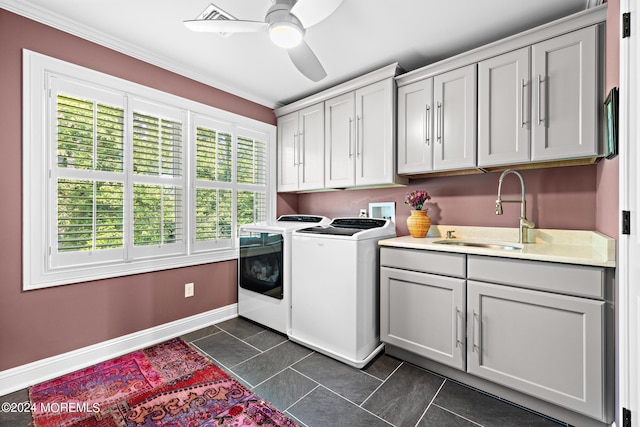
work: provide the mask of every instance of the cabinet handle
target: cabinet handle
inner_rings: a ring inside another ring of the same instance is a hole
[[[461,334],[460,333],[460,328],[459,323],[460,325],[459,319],[463,319],[463,313],[459,310],[457,306],[456,305],[455,322],[455,336],[456,344],[455,342],[456,347],[460,347],[464,348],[464,343],[460,338]]]
[[[306,144],[305,143],[304,132],[300,132],[298,138],[298,145],[299,143],[298,150],[298,165],[303,165],[304,163],[305,148]]]
[[[477,327],[477,323],[479,323],[480,317],[479,319],[479,314],[475,312],[475,309],[473,312],[473,316],[472,339],[473,339],[472,346],[472,351],[475,352],[477,351],[479,354],[479,361],[481,356],[480,354],[481,352],[481,349],[477,342],[480,342],[481,334],[479,330],[479,327]],[[475,338],[478,337],[477,339]]]
[[[541,106],[542,102],[541,95],[541,86],[544,81],[545,83],[545,79],[543,79],[541,74],[538,74],[537,96],[538,108],[538,117],[537,124],[539,125],[545,120],[543,119],[541,110],[542,110]]]
[[[425,141],[427,145],[430,145],[430,131],[429,133],[430,125],[429,127],[430,121],[430,105],[427,105],[426,107],[425,128]]]
[[[525,89],[527,85],[524,78],[523,80],[522,78],[521,87],[521,107],[520,114],[521,128],[524,128],[527,122],[524,118],[525,100],[524,102],[525,94]]]
[[[356,157],[359,158],[361,153],[361,138],[360,131],[361,121],[361,117],[358,115],[356,118],[357,121],[356,126]]]
[[[442,129],[442,125],[441,121],[442,117],[442,105],[439,101],[437,104],[437,112],[436,119],[437,139],[440,144],[442,144],[442,134],[441,136]]]
[[[294,133],[293,152],[293,165],[295,168],[298,164],[296,162],[297,156],[296,158],[297,154],[296,148],[299,135],[296,131],[296,133]]]
[[[348,156],[350,160],[352,157],[352,130],[353,118],[351,117],[349,117],[349,121],[348,144]]]

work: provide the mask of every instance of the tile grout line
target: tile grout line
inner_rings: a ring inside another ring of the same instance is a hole
[[[359,405],[358,406],[362,407],[388,380],[404,363],[404,361],[402,361],[385,379],[381,381],[381,382],[375,390],[371,392],[369,396]],[[380,379],[376,377],[376,379],[380,380]]]
[[[393,427],[397,427],[391,423],[365,408],[363,408],[352,401],[343,396],[327,387],[321,384],[319,386],[324,388],[339,398],[344,400],[350,403],[364,411],[368,413],[376,418]]]
[[[286,415],[298,424],[299,427],[308,427],[306,423],[302,422],[299,418],[295,417],[294,415],[287,411],[283,411],[284,414]]]
[[[203,353],[215,363],[218,367],[226,369],[230,375],[235,376],[235,377],[249,386],[249,389],[253,389],[254,386],[248,381],[234,371],[233,368],[229,367],[220,361],[192,342],[189,344],[194,346]],[[238,365],[233,365],[236,366]]]
[[[483,425],[478,423],[459,414],[455,412],[440,405],[433,403],[433,406],[435,406],[458,417],[459,417],[475,425],[480,427],[484,427]]]
[[[210,325],[217,329],[217,331],[190,341],[185,340],[183,337],[187,336],[193,333],[199,331],[197,330],[186,334],[180,335],[175,338],[177,338],[184,339],[182,340],[186,342],[184,343],[190,344],[196,341],[207,338],[220,333],[224,331],[223,330],[215,325]]]
[[[289,341],[288,340],[278,344],[272,347],[265,351],[260,350],[260,349],[249,344],[242,340],[239,340],[246,344],[259,351],[259,353],[244,360],[232,366],[235,367],[246,362],[264,354],[269,351],[273,350],[273,349],[282,345]]]
[[[252,387],[253,388],[257,387],[263,384],[288,369],[290,369],[295,372],[300,373],[292,367],[293,365],[292,363],[281,370]],[[294,364],[298,363],[314,354],[316,352],[312,352],[294,363]],[[316,381],[312,380],[313,381],[317,384],[320,384]],[[251,359],[246,359],[249,360]],[[245,362],[240,362],[243,363]]]
[[[422,414],[417,421],[415,425],[415,427],[417,427],[424,417],[436,398],[446,382],[446,378],[445,380],[444,378],[441,384],[429,403],[427,405]]]
[[[264,353],[265,352],[256,347],[237,336],[225,330],[223,330],[221,331],[236,339],[247,345],[260,352],[260,354]],[[247,338],[249,338],[253,337],[259,334],[260,333],[256,334],[255,334],[250,337]],[[254,357],[256,356],[251,356]]]
[[[316,382],[316,386],[311,390],[302,396],[290,405],[284,410],[284,412],[288,412],[291,408],[301,401],[309,395],[314,391],[320,387],[322,385]]]
[[[389,422],[378,416],[365,408],[333,390],[327,386],[317,381],[303,373],[290,366],[289,368],[293,371],[310,380],[319,385],[317,387],[322,387],[332,393],[336,395],[340,398],[365,411],[386,422],[386,423],[390,424]]]

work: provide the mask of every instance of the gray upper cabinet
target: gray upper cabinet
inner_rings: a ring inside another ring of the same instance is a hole
[[[477,82],[476,65],[472,64],[434,77],[435,137],[433,156],[433,171],[443,171],[470,168],[476,167],[476,123],[477,117],[476,88]]]
[[[530,48],[527,47],[479,62],[478,71],[478,166],[482,167],[517,164],[526,162],[530,160],[530,86]]]
[[[476,167],[477,73],[474,64],[411,83],[398,88],[398,172],[408,174],[465,169]]]
[[[535,44],[530,47],[507,53],[479,63],[479,110],[478,167],[484,167],[520,164],[528,162],[556,161],[598,156],[601,152],[598,135],[600,86],[598,78],[598,27],[592,26]]]
[[[325,156],[326,160],[325,173],[327,187],[342,187],[353,186],[355,181],[355,172],[354,149],[356,141],[355,102],[354,93],[346,93],[325,102]]]
[[[290,191],[298,189],[298,169],[296,152],[298,141],[298,112],[294,112],[278,118],[277,125],[277,142],[278,164],[278,172],[277,185],[278,191]]]
[[[433,110],[433,78],[428,78],[423,80],[398,88],[398,173],[407,173],[405,174],[428,172],[433,170]]]
[[[386,79],[329,100],[325,102],[326,126],[325,130],[326,138],[326,187],[333,188],[374,185],[393,183],[395,174],[394,125],[394,83],[392,79]]]
[[[395,77],[401,68],[395,63],[275,110],[278,121],[278,191],[298,191],[365,186],[381,186],[406,184],[407,179],[396,175],[396,92]]]
[[[398,77],[398,172],[411,175],[523,165],[542,167],[550,162],[578,164],[592,163],[603,151],[600,134],[603,66],[605,8],[593,8],[568,19],[562,19],[446,59]]]
[[[595,25],[535,44],[532,48],[533,103],[532,120],[532,161],[541,161],[596,156],[600,154],[598,127],[600,106],[598,101],[601,88],[598,70],[598,30]]]
[[[604,301],[594,300],[468,280],[467,285],[467,328],[468,332],[467,359],[467,371],[472,374],[540,398],[576,411],[597,419],[604,419],[603,410],[605,376],[604,363]]]
[[[278,118],[278,137],[277,141],[278,163],[278,191],[291,191],[320,189],[324,187],[324,103],[320,103]]]
[[[356,103],[356,147],[355,185],[362,186],[393,183],[396,169],[395,142],[395,116],[396,112],[395,105],[395,84],[393,79],[387,79],[359,89],[355,91]]]

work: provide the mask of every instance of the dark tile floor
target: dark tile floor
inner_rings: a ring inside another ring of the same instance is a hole
[[[303,427],[323,427],[348,426],[352,427],[403,426],[419,427],[436,426],[544,426],[557,427],[562,424],[454,382],[405,362],[385,355],[379,357],[362,370],[355,369],[290,341],[286,337],[241,318],[236,318],[186,335],[182,338],[210,356],[216,363],[261,397],[270,402]],[[32,420],[29,414],[9,414],[0,412],[0,427],[28,426]],[[27,389],[0,397],[0,402],[28,402]]]
[[[537,426],[559,427],[560,423],[447,379],[405,362],[385,355],[379,357],[362,370],[355,369],[290,341],[286,337],[241,318],[236,318],[185,336],[185,340],[209,355],[219,365],[264,399],[270,402],[304,427],[321,427],[348,426],[352,427],[403,426],[419,427],[444,426]]]

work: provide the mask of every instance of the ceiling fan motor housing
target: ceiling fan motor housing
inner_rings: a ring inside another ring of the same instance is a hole
[[[268,29],[270,37],[274,43],[285,48],[291,48],[296,46],[302,41],[305,32],[302,24],[290,11],[291,7],[295,4],[295,0],[278,0],[268,11],[265,18],[265,22],[269,25]]]

